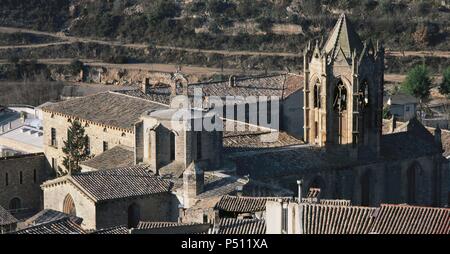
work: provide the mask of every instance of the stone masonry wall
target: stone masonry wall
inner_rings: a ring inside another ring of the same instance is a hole
[[[43,188],[44,196],[44,209],[52,209],[58,211],[63,212],[63,206],[65,198],[69,195],[71,196],[75,204],[76,216],[83,218],[82,227],[86,229],[96,229],[96,213],[95,204],[93,200],[87,196],[71,183],[68,180],[64,183],[59,183],[53,186]]]
[[[43,112],[44,138],[44,151],[50,166],[52,163],[52,158],[57,159],[58,166],[62,166],[64,154],[62,150],[64,144],[63,142],[67,140],[67,131],[71,124],[68,118],[56,114],[52,114],[47,112]],[[85,133],[89,137],[91,154],[94,155],[100,155],[103,151],[103,141],[108,142],[109,149],[120,144],[125,146],[134,147],[134,133],[124,131],[101,126],[93,123],[86,125],[86,121],[80,120],[85,129]],[[55,147],[51,145],[51,128],[55,128],[56,132],[57,146]]]
[[[11,157],[0,158],[0,205],[8,210],[10,206],[10,201],[14,198],[20,199],[22,208],[27,212],[32,212],[37,211],[42,208],[42,192],[40,188],[40,185],[51,176],[44,154],[40,153],[41,154],[23,155]],[[22,172],[22,183],[20,183],[20,172]]]

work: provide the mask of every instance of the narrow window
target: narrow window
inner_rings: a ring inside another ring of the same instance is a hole
[[[19,183],[22,184],[23,184],[23,173],[21,170],[19,173]]]
[[[272,121],[271,116],[272,116],[271,113],[271,101],[269,101],[271,100],[267,101],[267,123],[270,124],[271,124]]]
[[[249,104],[245,104],[245,123],[249,123],[249,117],[250,119],[249,113],[250,115],[249,109],[250,111],[249,107],[250,108]]]
[[[17,210],[21,209],[21,201],[18,197],[14,198],[10,201],[9,205],[9,209],[14,211]]]
[[[57,147],[56,134],[56,130],[55,128],[51,128],[51,146],[56,147]]]
[[[5,175],[5,185],[8,186],[9,184],[9,176],[7,172]]]
[[[55,170],[57,170],[57,160],[54,158],[52,158],[52,168]]]
[[[33,171],[33,182],[36,183],[37,183],[37,171],[35,168]]]
[[[317,85],[315,85],[314,88],[314,108],[319,108],[321,107],[320,94],[320,87]]]
[[[91,154],[90,145],[90,139],[87,135],[86,138],[86,154],[89,155]]]
[[[202,132],[197,132],[197,138],[196,136],[197,144],[197,160],[200,160],[202,157]]]
[[[170,160],[173,161],[175,160],[176,151],[175,148],[175,134],[172,132],[170,132]]]
[[[315,137],[317,140],[319,136],[319,132],[318,123],[319,122],[315,121],[315,128],[314,129],[315,133]]]
[[[108,142],[104,141],[103,144],[103,152],[107,151],[108,149],[108,145],[109,147]]]

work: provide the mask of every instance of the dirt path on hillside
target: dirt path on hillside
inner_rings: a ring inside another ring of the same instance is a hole
[[[302,57],[302,53],[276,52],[239,51],[231,50],[212,50],[189,48],[169,46],[159,45],[137,44],[131,44],[118,41],[109,41],[80,37],[68,36],[62,33],[54,33],[38,31],[29,29],[10,27],[0,27],[0,33],[27,33],[55,37],[62,41],[60,42],[25,45],[18,45],[0,46],[0,49],[31,48],[48,47],[48,46],[68,44],[77,42],[86,43],[95,43],[103,45],[118,46],[139,49],[144,49],[150,47],[154,47],[158,49],[163,49],[196,53],[215,54],[230,56],[239,56],[243,55],[248,56],[269,56],[292,57]],[[399,57],[412,56],[422,57],[426,56],[431,57],[439,57],[450,58],[450,51],[406,51],[386,50],[386,55]]]
[[[127,64],[115,64],[102,62],[94,59],[80,59],[84,64],[90,66],[110,68],[132,70],[144,70],[152,72],[173,73],[177,71],[179,67],[182,73],[190,75],[207,75],[220,74],[229,75],[234,74],[238,75],[241,74],[254,75],[263,74],[265,71],[248,70],[244,72],[240,69],[226,69],[214,68],[198,66],[184,65],[166,64],[149,64],[145,63]],[[59,59],[37,59],[38,63],[46,64],[61,65],[68,65],[74,59],[66,58]],[[6,60],[0,60],[0,64],[6,64],[9,62]],[[285,73],[283,72],[270,72],[273,73]]]
[[[152,72],[173,73],[177,71],[178,67],[181,67],[181,72],[188,75],[209,75],[220,74],[229,75],[234,74],[238,75],[242,74],[249,75],[260,75],[265,73],[262,71],[247,71],[244,73],[239,69],[225,69],[196,66],[192,66],[182,65],[180,66],[172,64],[147,64],[143,63],[133,64],[116,64],[106,63],[93,59],[80,59],[85,65],[99,67],[132,70],[144,70]],[[65,58],[60,59],[38,59],[37,61],[44,64],[67,65],[74,59]],[[406,75],[400,74],[385,74],[385,81],[391,83],[401,83],[405,79]],[[440,82],[441,78],[440,76],[434,76],[435,83]],[[278,71],[273,71],[269,74],[280,74],[286,72]],[[0,64],[8,64],[7,60],[0,60]]]

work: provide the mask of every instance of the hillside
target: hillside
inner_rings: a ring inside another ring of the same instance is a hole
[[[16,55],[21,58],[64,57],[94,58],[110,62],[150,62],[184,64],[193,64],[221,68],[260,69],[271,69],[282,70],[287,67],[291,69],[301,67],[301,58],[289,56],[259,56],[239,55],[233,56],[217,54],[213,52],[187,51],[180,52],[169,47],[178,47],[191,49],[249,51],[300,54],[308,40],[323,40],[334,24],[339,14],[344,11],[348,13],[363,39],[378,39],[384,42],[387,49],[400,51],[411,50],[450,50],[449,34],[450,10],[445,1],[381,0],[195,0],[46,0],[23,1],[2,0],[0,14],[0,26],[20,27],[56,33],[60,32],[68,36],[117,41],[128,44],[135,43],[149,46],[148,50],[124,48],[107,45],[83,44],[56,44],[44,49],[30,51],[26,49],[8,50],[1,52],[6,58]],[[447,58],[425,59],[434,66],[437,71],[448,63]],[[421,57],[405,57],[391,61],[395,64],[405,62],[421,62]],[[19,40],[14,38],[7,41]]]

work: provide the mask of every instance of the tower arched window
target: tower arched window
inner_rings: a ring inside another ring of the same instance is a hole
[[[21,200],[19,198],[15,197],[16,198],[11,199],[9,205],[9,209],[12,210],[17,210],[22,208]]]
[[[365,80],[361,83],[360,90],[360,102],[363,109],[366,109],[369,105],[370,101],[369,90],[369,86],[367,80]]]
[[[74,201],[70,194],[67,194],[63,202],[63,212],[70,215],[76,216],[76,209]]]
[[[336,112],[340,113],[346,110],[347,110],[347,101],[348,97],[346,88],[342,81],[339,81],[335,87],[334,91],[333,108]]]
[[[320,91],[320,87],[317,83],[314,87],[314,108],[321,108],[321,104]]]

